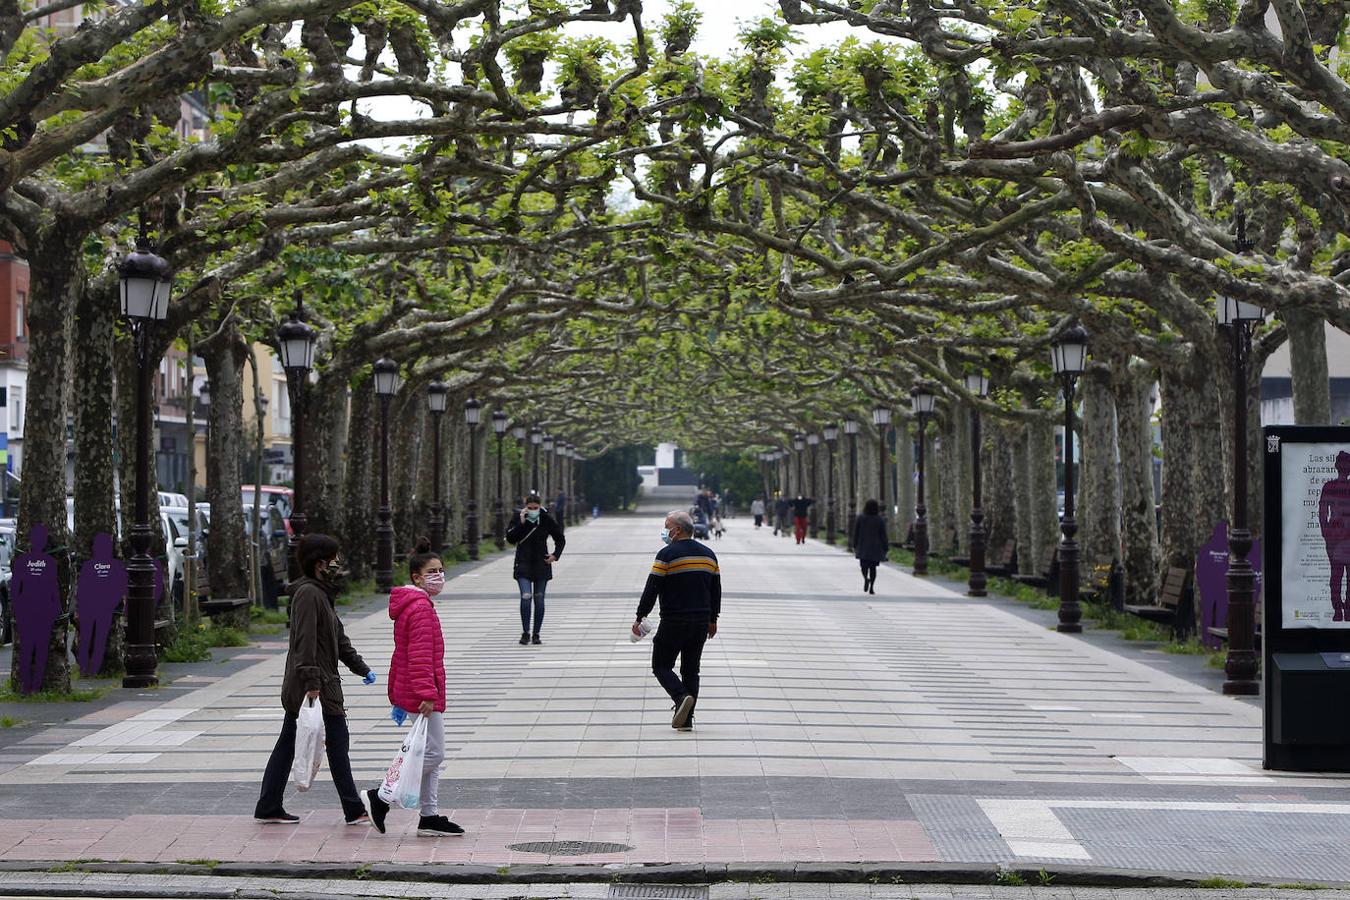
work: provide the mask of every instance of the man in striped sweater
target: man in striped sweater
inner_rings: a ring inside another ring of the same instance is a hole
[[[652,668],[656,677],[675,703],[671,727],[683,731],[692,730],[694,708],[699,690],[699,668],[704,642],[716,634],[721,602],[721,583],[716,555],[708,548],[692,539],[693,521],[687,512],[677,509],[666,516],[662,538],[666,545],[658,552],[638,606],[633,632],[640,636],[641,623],[660,600],[661,621],[653,642]],[[673,672],[677,656],[680,660],[680,676]]]

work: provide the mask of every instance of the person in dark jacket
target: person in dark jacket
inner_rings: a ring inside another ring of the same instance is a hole
[[[318,701],[322,706],[328,764],[348,825],[368,823],[366,808],[354,782],[349,755],[350,739],[338,666],[339,661],[370,685],[377,678],[347,638],[334,606],[342,571],[337,540],[325,534],[308,534],[301,538],[297,551],[303,577],[291,585],[289,648],[280,696],[285,716],[281,732],[267,764],[254,818],[267,823],[295,824],[300,818],[286,812],[281,803],[293,762],[298,713],[303,702]]]
[[[798,545],[804,544],[807,536],[809,521],[808,517],[810,508],[814,503],[814,499],[805,497],[800,494],[790,502],[794,521],[794,535]]]
[[[790,503],[788,499],[780,493],[778,493],[774,502],[774,535],[777,536],[781,533],[785,537],[787,533],[787,523],[790,510]]]
[[[863,513],[857,518],[854,528],[853,541],[855,556],[859,561],[864,580],[863,592],[875,594],[874,585],[879,564],[888,557],[889,541],[885,521],[880,512],[878,501],[870,499],[865,502]]]
[[[666,545],[657,554],[640,600],[632,629],[634,636],[642,637],[642,622],[660,600],[661,621],[653,641],[652,670],[674,703],[673,728],[683,731],[692,730],[694,709],[698,694],[701,656],[706,640],[716,635],[721,603],[721,584],[717,558],[709,548],[692,539],[693,525],[691,515],[677,509],[666,516],[662,538]],[[673,673],[677,656],[680,661],[680,676]]]
[[[545,611],[545,593],[548,581],[552,579],[552,564],[559,559],[565,546],[564,531],[548,511],[542,508],[539,495],[532,493],[506,533],[506,540],[516,547],[513,574],[520,590],[522,631],[519,644],[541,644],[540,631]],[[554,540],[553,550],[549,552],[546,542],[549,536]],[[531,614],[533,606],[533,631],[531,632]]]

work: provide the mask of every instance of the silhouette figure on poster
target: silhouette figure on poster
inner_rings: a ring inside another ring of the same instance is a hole
[[[1350,452],[1342,450],[1338,454],[1335,465],[1339,477],[1325,483],[1321,491],[1318,510],[1318,521],[1325,544],[1330,567],[1330,590],[1334,622],[1350,621],[1350,597],[1347,593],[1347,569],[1350,565]]]
[[[86,676],[96,675],[101,670],[114,615],[127,593],[128,579],[125,565],[113,556],[113,540],[108,533],[100,533],[94,536],[92,558],[82,565],[77,584],[77,605],[79,616],[79,637],[77,661],[81,672]]]
[[[45,552],[49,531],[44,525],[34,524],[29,533],[29,551],[17,555],[12,568],[11,598],[17,633],[18,673],[21,693],[35,693],[42,687],[52,629],[61,614],[60,591],[56,560]]]

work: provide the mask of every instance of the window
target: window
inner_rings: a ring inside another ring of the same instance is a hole
[[[23,389],[18,387],[13,387],[10,391],[11,425],[12,432],[16,434],[21,434],[23,430]]]
[[[16,340],[21,340],[26,338],[26,291],[17,291],[16,295],[15,310],[15,336]]]

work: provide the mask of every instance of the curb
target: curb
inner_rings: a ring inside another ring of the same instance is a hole
[[[451,884],[559,884],[590,883],[633,884],[792,883],[871,884],[1006,884],[1016,879],[1030,886],[1128,888],[1201,888],[1214,885],[1212,874],[1073,866],[1007,868],[992,864],[932,863],[829,863],[627,864],[593,865],[539,864],[502,867],[462,864],[406,864],[380,863],[364,866],[318,863],[220,863],[214,866],[182,863],[72,863],[56,861],[0,862],[0,873],[94,873],[306,879],[367,880],[373,882],[431,882]],[[273,893],[230,889],[156,888],[107,885],[42,886],[44,895],[57,896],[145,897],[151,895],[168,898],[274,897]],[[0,885],[0,897],[28,893],[21,885]],[[1279,882],[1257,881],[1243,884],[1253,888],[1277,888]],[[1321,882],[1327,889],[1350,888],[1350,882]]]

